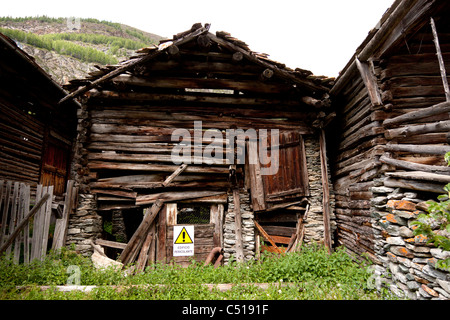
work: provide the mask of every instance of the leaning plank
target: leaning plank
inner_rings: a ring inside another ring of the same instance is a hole
[[[66,239],[69,216],[72,210],[73,198],[76,198],[76,190],[74,187],[74,180],[68,180],[66,187],[66,192],[63,211],[61,219],[57,219],[55,225],[54,237],[52,247],[53,250],[59,249],[63,247]]]
[[[373,107],[374,106],[378,106],[383,105],[377,82],[375,76],[371,70],[368,62],[361,62],[356,56],[355,59],[356,65],[360,73],[369,95]]]
[[[0,254],[4,252],[15,239],[20,232],[24,229],[28,222],[44,204],[50,196],[50,194],[46,193],[36,204],[29,212],[27,215],[15,229],[5,242],[0,248]]]
[[[9,234],[12,234],[16,225],[17,221],[17,210],[18,200],[19,182],[15,182],[13,191],[11,207],[11,214],[9,222]],[[11,251],[11,247],[9,247],[6,252],[7,255],[9,255]]]
[[[165,187],[169,185],[173,180],[185,170],[188,166],[187,164],[182,164],[179,168],[172,173],[162,184]]]
[[[446,98],[446,101],[449,102],[450,100],[450,91],[447,79],[446,71],[444,61],[440,47],[438,35],[435,24],[434,20],[431,16],[430,19],[430,25],[431,23],[433,37],[436,49],[436,54],[438,59],[441,76],[445,94]]]
[[[322,182],[323,204],[323,211],[324,233],[324,243],[327,248],[329,253],[331,253],[332,245],[331,240],[330,217],[330,194],[329,185],[328,168],[326,150],[326,142],[325,133],[322,128],[320,135],[320,150],[321,172]]]
[[[283,253],[283,251],[279,248],[278,247],[275,243],[271,236],[263,229],[259,223],[255,220],[254,223],[258,230],[269,242],[275,248],[276,252],[281,253]]]
[[[40,260],[43,260],[45,257],[47,252],[48,238],[50,224],[50,220],[52,211],[51,205],[52,207],[52,199],[54,186],[48,186],[47,191],[50,195],[50,201],[47,201],[47,203],[45,207],[45,213],[43,221],[42,232],[42,242],[40,256]]]
[[[144,242],[140,251],[139,257],[138,257],[136,265],[136,269],[135,271],[136,273],[141,272],[144,270],[148,260],[149,250],[154,237],[153,233],[149,232]]]
[[[119,261],[120,261],[124,264],[128,264],[132,262],[136,256],[140,249],[144,240],[152,223],[161,209],[163,201],[157,199],[152,206],[149,212],[145,215],[143,220],[135,232],[125,248],[119,257]]]

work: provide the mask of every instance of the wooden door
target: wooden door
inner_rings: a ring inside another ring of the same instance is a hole
[[[65,186],[68,174],[69,148],[67,145],[63,144],[58,141],[51,139],[46,146],[42,161],[42,168],[40,180],[40,184],[47,186],[54,186],[54,194],[58,195],[62,195],[65,190]]]
[[[286,207],[300,201],[304,197],[309,195],[305,148],[302,137],[297,131],[287,131],[285,132],[280,132],[277,145],[273,144],[271,136],[267,136],[267,152],[261,150],[261,155],[258,153],[259,162],[253,164],[249,163],[246,171],[249,176],[249,181],[252,198],[252,204],[254,211],[263,211]],[[255,156],[254,153],[260,151],[261,144],[257,145],[257,141],[248,141],[248,149],[249,157]],[[278,147],[278,151],[274,150],[269,146]]]

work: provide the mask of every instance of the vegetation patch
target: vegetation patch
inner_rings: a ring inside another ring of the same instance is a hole
[[[356,263],[342,248],[329,255],[322,246],[306,246],[298,253],[289,253],[281,256],[269,253],[263,254],[261,260],[244,263],[232,262],[225,266],[215,269],[211,265],[205,266],[201,263],[193,263],[186,268],[168,264],[156,264],[137,274],[130,274],[130,267],[126,270],[116,270],[112,268],[101,270],[95,268],[90,259],[79,255],[72,250],[64,249],[59,253],[52,253],[43,261],[35,261],[28,265],[16,265],[4,256],[0,259],[0,299],[90,299],[94,300],[113,299],[158,299],[162,300],[185,299],[237,299],[241,300],[254,299],[285,299],[289,300],[302,299],[386,299],[391,298],[387,291],[380,294],[369,285],[372,274],[368,269],[369,263]],[[79,284],[97,286],[88,292],[77,291],[63,292],[56,290],[55,286],[66,285],[74,269],[79,270]],[[231,289],[224,291],[213,285],[207,286],[203,284],[224,284],[232,284]],[[254,283],[269,283],[269,286],[262,288]],[[44,291],[38,286],[51,286]]]

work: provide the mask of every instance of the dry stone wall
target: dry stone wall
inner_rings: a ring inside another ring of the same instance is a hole
[[[413,231],[415,227],[411,224],[421,212],[426,214],[424,202],[417,193],[406,190],[390,188],[383,185],[372,187],[373,196],[372,203],[372,223],[377,241],[375,247],[378,261],[375,267],[375,273],[378,277],[376,282],[378,288],[385,286],[397,296],[416,300],[433,299],[450,299],[450,273],[445,270],[436,268],[437,260],[450,257],[450,252],[441,250],[428,243],[426,237],[419,235],[414,236]]]

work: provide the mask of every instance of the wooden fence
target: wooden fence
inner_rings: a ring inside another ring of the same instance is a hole
[[[52,215],[54,213],[56,217],[55,227],[52,242],[51,248],[56,250],[64,246],[67,230],[69,215],[76,203],[77,191],[72,180],[68,180],[67,184],[64,202],[60,204],[54,201],[53,192],[53,186],[46,186],[38,185],[36,191],[36,195],[34,199],[34,207],[29,206],[32,201],[30,191],[30,186],[24,183],[0,180],[0,211],[1,215],[0,240],[0,254],[5,253],[12,258],[14,263],[18,263],[22,262],[27,264],[35,259],[43,260],[45,257],[49,248],[49,233]],[[63,205],[62,213],[58,208],[59,205]]]

